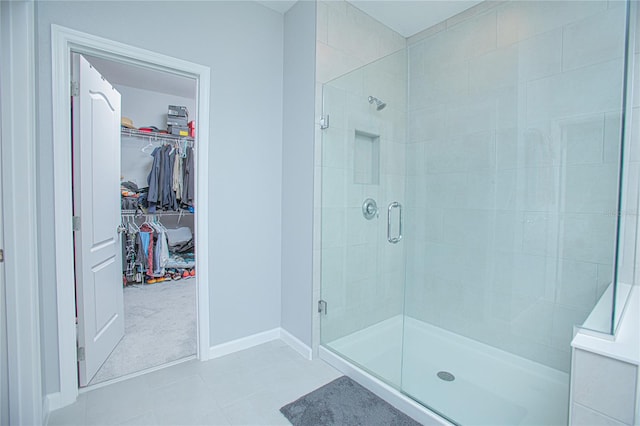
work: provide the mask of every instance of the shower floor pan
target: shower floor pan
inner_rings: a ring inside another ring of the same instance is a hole
[[[405,355],[402,359],[402,316],[397,316],[331,342],[325,346],[354,362],[428,407],[455,422],[464,425],[563,425],[567,423],[569,378],[568,374],[411,318],[405,318]]]

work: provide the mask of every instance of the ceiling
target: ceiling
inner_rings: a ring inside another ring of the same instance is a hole
[[[167,72],[122,63],[102,58],[85,55],[87,59],[100,73],[104,77],[111,83],[116,85],[120,85],[194,99],[196,98],[196,79],[181,76]]]
[[[481,0],[349,0],[350,3],[372,17],[405,37],[413,35],[481,2]],[[180,76],[166,72],[144,68],[94,57],[87,58],[106,79],[115,84],[191,98],[196,98],[196,83],[194,79]],[[264,0],[258,2],[265,6],[282,14],[286,13],[298,0]]]
[[[409,37],[417,33],[449,18],[481,2],[481,0],[427,0],[417,1],[395,0],[347,0],[354,6],[405,37]]]
[[[451,17],[481,2],[483,0],[346,0],[351,4],[398,33],[405,37],[409,37],[419,32]],[[265,0],[257,2],[284,15],[296,2],[295,0]]]

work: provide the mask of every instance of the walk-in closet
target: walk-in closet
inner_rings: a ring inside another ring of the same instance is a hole
[[[158,71],[136,67],[99,58],[87,57],[89,61],[113,86],[121,96],[120,170],[112,170],[119,175],[121,195],[119,236],[122,247],[122,288],[124,299],[124,335],[87,385],[92,385],[176,362],[196,355],[197,279],[195,243],[197,236],[194,220],[198,206],[195,196],[195,160],[198,150],[194,124],[197,119],[195,80]]]

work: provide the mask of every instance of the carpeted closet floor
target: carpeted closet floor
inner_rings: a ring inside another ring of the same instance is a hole
[[[124,291],[125,335],[89,384],[92,385],[187,357],[196,354],[196,280],[192,278],[151,284],[127,286]]]

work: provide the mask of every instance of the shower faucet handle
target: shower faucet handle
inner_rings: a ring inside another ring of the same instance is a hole
[[[369,198],[365,199],[362,205],[362,212],[365,219],[370,220],[374,218],[374,217],[378,217],[378,210],[377,203],[372,198]]]

